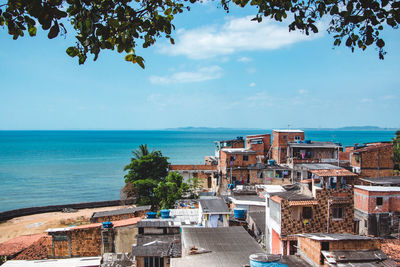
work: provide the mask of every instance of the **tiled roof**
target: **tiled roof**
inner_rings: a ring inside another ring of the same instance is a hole
[[[0,244],[0,256],[13,256],[19,253],[27,248],[36,242],[41,238],[47,236],[44,234],[34,234],[32,235],[26,235],[20,236],[4,242]]]
[[[280,203],[281,203],[282,199],[283,198],[278,197],[280,196],[275,195],[270,198],[270,199],[275,202]]]
[[[216,165],[169,165],[169,170],[202,170],[217,171],[218,166]]]
[[[316,200],[305,200],[301,201],[289,201],[289,206],[301,206],[314,205],[318,205],[318,201]]]
[[[373,150],[382,148],[387,147],[393,146],[393,144],[389,143],[376,143],[374,144],[370,144],[364,147],[357,149],[353,150],[352,153],[356,153],[365,152]]]
[[[357,176],[357,174],[351,172],[345,169],[332,169],[328,170],[310,170],[310,172],[316,175],[321,177],[336,176]]]

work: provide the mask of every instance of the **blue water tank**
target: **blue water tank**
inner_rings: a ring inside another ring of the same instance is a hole
[[[237,208],[235,209],[234,210],[234,217],[237,219],[245,219],[246,210],[242,208]]]
[[[297,143],[302,143],[302,141],[300,140],[298,140]]]
[[[275,160],[271,159],[269,161],[268,159],[268,164],[271,165],[275,165]]]
[[[310,140],[305,140],[306,145],[307,144],[311,144],[312,141]]]
[[[281,256],[279,255],[270,254],[262,253],[258,253],[250,255],[249,260],[250,258],[250,266],[253,267],[288,267],[288,265],[280,263]]]
[[[166,209],[164,209],[160,211],[161,215],[161,218],[165,219],[170,217],[170,210]]]
[[[146,214],[148,219],[155,218],[157,217],[157,213],[155,212],[147,212]]]
[[[235,188],[235,184],[228,184],[228,189],[234,189]]]
[[[102,225],[103,228],[112,228],[113,226],[112,222],[103,222]]]

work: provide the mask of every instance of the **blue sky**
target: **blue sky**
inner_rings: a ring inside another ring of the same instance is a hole
[[[156,129],[191,126],[250,128],[281,128],[290,125],[294,127],[339,127],[353,125],[371,125],[400,128],[400,37],[397,31],[388,29],[383,33],[388,53],[384,61],[379,60],[377,52],[372,46],[363,52],[357,51],[353,53],[346,47],[333,48],[333,37],[324,31],[309,37],[297,32],[289,34],[287,24],[268,21],[259,24],[250,20],[254,10],[235,8],[228,14],[213,1],[194,6],[190,12],[176,16],[175,46],[171,45],[168,40],[160,39],[154,47],[137,50],[145,59],[146,69],[124,61],[124,54],[104,50],[96,63],[89,58],[83,67],[65,53],[66,48],[74,43],[73,31],[64,37],[48,40],[42,31],[35,38],[25,37],[14,42],[4,29],[0,35],[0,67],[1,73],[0,100],[0,129]]]

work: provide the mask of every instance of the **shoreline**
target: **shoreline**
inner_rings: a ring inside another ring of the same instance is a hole
[[[86,209],[90,209],[102,207],[111,207],[118,206],[129,205],[133,204],[133,200],[105,200],[107,201],[85,202],[69,204],[54,205],[44,206],[40,206],[24,208],[5,211],[0,213],[0,223],[19,217],[52,212],[60,212],[64,209],[73,209],[77,210]]]
[[[40,213],[17,217],[1,222],[0,223],[0,243],[1,243],[19,236],[25,235],[45,233],[46,230],[50,228],[58,228],[67,227],[73,225],[78,225],[89,224],[90,218],[94,212],[113,210],[124,208],[131,205],[120,205],[118,206],[107,206],[92,208],[86,208],[78,210],[75,212],[60,212],[62,211]]]

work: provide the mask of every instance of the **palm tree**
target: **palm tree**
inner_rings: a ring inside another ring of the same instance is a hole
[[[149,155],[150,153],[148,149],[147,144],[142,144],[134,151],[132,151],[133,156],[135,156],[132,158],[136,159],[139,159],[144,156]]]

